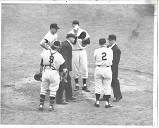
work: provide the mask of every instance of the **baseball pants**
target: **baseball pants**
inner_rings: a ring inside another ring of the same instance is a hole
[[[50,93],[51,98],[52,97],[56,97],[56,93],[59,87],[60,79],[59,72],[56,70],[49,69],[45,69],[43,72],[42,79],[41,87],[41,91],[40,94],[45,95],[46,95],[46,94],[49,89]]]
[[[87,58],[87,54],[86,50],[79,50],[77,51],[73,51],[72,54],[72,69],[75,79],[80,77],[81,76],[83,78],[87,79],[88,77],[88,65]]]
[[[95,69],[94,75],[95,87],[95,93],[98,94],[102,94],[104,91],[104,95],[111,95],[111,88],[112,76],[112,72],[111,67],[98,67],[98,65]]]

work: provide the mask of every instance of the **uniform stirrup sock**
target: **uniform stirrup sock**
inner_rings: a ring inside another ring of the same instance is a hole
[[[40,105],[44,105],[45,97],[45,95],[41,94],[40,95]]]
[[[86,85],[86,80],[87,79],[83,78],[83,85]]]
[[[104,98],[106,102],[106,105],[109,105],[109,101],[110,95],[104,95]]]
[[[96,101],[99,101],[100,95],[101,94],[97,94],[96,92]]]
[[[54,103],[55,97],[51,97],[50,95],[50,105],[53,105]]]
[[[78,78],[75,79],[75,84],[78,84]]]

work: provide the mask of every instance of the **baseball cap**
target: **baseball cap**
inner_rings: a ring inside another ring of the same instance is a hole
[[[71,23],[74,24],[76,25],[77,23],[79,26],[79,21],[75,20]]]
[[[106,43],[106,39],[104,38],[100,38],[99,40],[99,44],[102,45]]]
[[[112,34],[108,36],[108,40],[116,40],[116,35]]]
[[[56,23],[52,23],[50,26],[50,30],[51,28],[60,29],[57,25]]]
[[[74,34],[71,33],[67,34],[66,39],[67,37],[67,39],[71,37],[76,38],[76,36]]]
[[[59,48],[60,48],[61,44],[61,42],[59,41],[55,41],[53,44],[54,47]]]

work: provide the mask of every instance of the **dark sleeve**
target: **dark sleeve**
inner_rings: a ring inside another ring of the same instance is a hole
[[[63,57],[65,61],[65,64],[64,62],[66,69],[67,67],[67,62],[68,64],[67,60],[68,62],[68,57],[69,47],[68,49],[67,45],[62,45],[62,47],[60,51],[60,53]]]
[[[63,70],[64,68],[65,70],[66,66],[65,61],[61,66],[60,64],[59,72],[62,72]]]
[[[43,63],[43,59],[41,59],[41,61],[40,66],[44,66]]]
[[[118,65],[120,60],[121,53],[120,49],[116,49],[113,53],[113,63],[114,65]]]

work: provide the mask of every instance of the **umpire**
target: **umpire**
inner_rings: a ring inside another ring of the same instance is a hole
[[[75,40],[75,35],[73,34],[67,34],[66,39],[66,41],[63,41],[62,44],[60,52],[65,60],[65,65],[66,63],[65,67],[67,68],[68,72],[67,81],[68,81],[67,83],[63,82],[60,82],[59,88],[56,95],[56,103],[59,104],[63,104],[63,105],[67,104],[68,101],[71,101],[76,99],[72,97],[73,93],[72,92],[71,77],[70,78],[69,72],[72,71],[72,49],[71,42],[72,44]],[[66,101],[63,100],[63,92],[65,89],[65,97]]]

